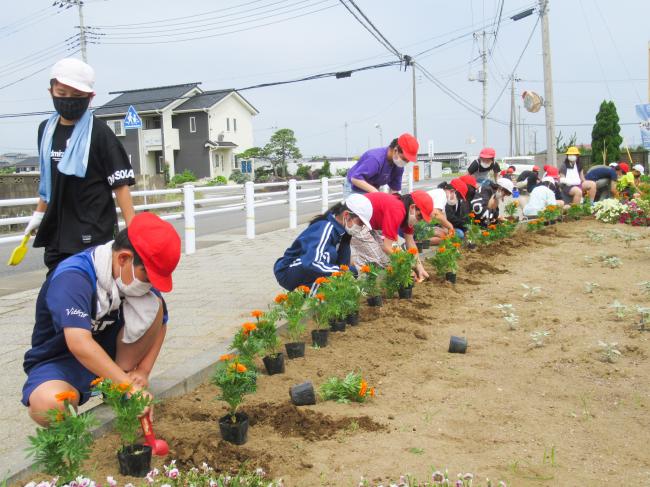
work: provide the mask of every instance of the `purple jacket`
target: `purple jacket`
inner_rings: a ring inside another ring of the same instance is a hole
[[[395,191],[400,191],[402,186],[402,180],[404,169],[397,166],[387,159],[386,155],[389,147],[381,147],[366,151],[360,158],[358,162],[348,171],[347,179],[352,185],[353,191],[363,193],[361,189],[353,185],[351,179],[353,178],[363,180],[377,188],[383,185],[388,184],[391,189]]]

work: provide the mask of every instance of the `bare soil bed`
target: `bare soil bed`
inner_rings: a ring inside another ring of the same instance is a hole
[[[650,333],[639,332],[637,312],[618,322],[609,306],[616,298],[631,307],[650,304],[637,283],[650,279],[650,234],[647,229],[616,226],[644,237],[631,243],[630,249],[612,236],[613,226],[590,221],[553,225],[534,235],[523,232],[508,240],[464,255],[455,287],[436,278],[415,287],[412,301],[389,299],[381,309],[363,308],[361,324],[343,333],[330,334],[330,346],[319,350],[308,348],[305,358],[288,361],[286,375],[259,376],[257,393],[248,397],[242,409],[252,420],[248,443],[238,448],[220,440],[217,419],[225,413],[224,405],[215,400],[218,391],[207,383],[186,396],[166,401],[156,409],[156,432],[170,443],[170,456],[183,466],[208,462],[220,471],[235,471],[245,462],[250,468],[263,467],[275,478],[283,477],[287,486],[356,486],[361,475],[376,483],[410,473],[423,480],[430,478],[431,468],[448,468],[451,474],[472,472],[480,479],[503,480],[514,486],[650,485],[650,455],[647,442],[650,429]],[[326,402],[298,409],[289,404],[289,386],[311,379],[317,386],[333,375],[340,376],[359,368],[371,386],[377,387],[377,397],[365,404],[341,404]],[[98,441],[88,471],[96,479],[116,474],[117,437],[111,433]],[[617,342],[622,355],[614,364],[601,362],[598,341]],[[495,304],[512,303],[520,320],[518,329],[510,332]],[[612,269],[585,261],[584,255],[595,257],[602,252],[621,258],[621,268]],[[469,346],[467,355],[446,353],[451,334],[468,337]],[[544,347],[532,348],[530,334],[537,329],[551,332]],[[541,294],[524,300],[522,283],[542,287]],[[588,229],[607,235],[602,243],[594,243],[587,235]],[[583,290],[586,280],[601,285],[590,295]]]

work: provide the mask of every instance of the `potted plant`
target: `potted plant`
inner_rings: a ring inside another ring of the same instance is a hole
[[[77,398],[77,393],[73,391],[65,391],[55,395],[56,400],[62,404],[62,409],[49,409],[46,414],[49,423],[47,428],[37,428],[35,436],[30,436],[29,441],[31,445],[27,450],[29,456],[33,457],[37,466],[50,475],[58,477],[64,483],[69,483],[81,475],[83,463],[90,457],[90,447],[93,440],[91,430],[97,423],[92,413],[78,414],[71,402]]]
[[[341,403],[347,403],[351,401],[358,402],[365,402],[367,399],[375,396],[375,389],[369,386],[360,373],[350,372],[342,379],[335,377],[329,378],[325,383],[321,385],[319,392],[320,397],[324,400],[334,400]]]
[[[380,285],[380,276],[385,272],[382,268],[375,264],[361,266],[360,270],[361,276],[359,281],[362,293],[367,297],[367,304],[372,307],[378,307],[382,306],[382,299]]]
[[[435,267],[437,275],[445,278],[448,282],[455,283],[458,266],[457,262],[461,255],[460,251],[461,243],[459,237],[454,237],[444,241],[438,248],[435,254],[427,260]]]
[[[328,343],[328,337],[329,333],[328,326],[331,313],[331,305],[326,301],[326,297],[324,293],[320,292],[314,296],[309,298],[308,309],[309,313],[316,325],[316,329],[311,331],[312,341],[313,346],[316,346],[320,348],[326,347]],[[324,278],[326,282],[330,281]]]
[[[102,394],[103,400],[113,411],[116,417],[115,422],[115,427],[121,438],[121,446],[117,453],[120,474],[138,477],[145,477],[150,470],[152,450],[150,446],[135,443],[139,437],[140,419],[146,408],[150,406],[152,399],[144,390],[132,391],[132,384],[126,383],[115,384],[109,379],[98,378],[91,383],[93,390]]]
[[[430,248],[430,239],[433,235],[434,230],[431,224],[423,220],[418,221],[414,227],[414,237],[418,251],[421,251]]]
[[[517,211],[519,204],[517,200],[512,200],[514,201],[511,201],[505,205],[505,212],[507,216],[508,220],[512,221],[516,220]]]
[[[232,343],[229,348],[238,352],[239,360],[250,368],[255,369],[254,364],[255,357],[261,353],[263,349],[263,345],[257,333],[258,329],[257,324],[252,322],[247,322],[242,324],[240,328],[234,337]]]
[[[342,274],[339,276],[341,288],[341,295],[342,303],[345,308],[345,316],[346,324],[353,326],[357,326],[359,323],[359,316],[360,298],[362,293],[360,285],[352,272],[350,272],[348,266],[343,265],[340,266]]]
[[[291,342],[285,344],[285,348],[289,359],[304,357],[305,345],[305,341],[299,341],[305,330],[305,325],[304,321],[305,315],[305,304],[311,290],[306,286],[300,286],[289,293],[280,295],[276,298],[276,302],[280,297],[280,314],[286,319],[289,338]]]
[[[238,445],[246,444],[249,424],[249,418],[245,413],[237,411],[245,395],[256,391],[256,373],[248,368],[245,364],[241,363],[235,355],[229,354],[221,357],[217,365],[211,382],[220,389],[221,393],[217,398],[227,403],[228,407],[228,413],[219,419],[219,425],[222,438],[226,441]]]
[[[256,329],[253,333],[253,338],[259,342],[261,351],[265,354],[262,360],[269,375],[285,373],[284,355],[280,350],[281,341],[277,333],[276,323],[278,318],[278,310],[273,307],[270,311],[266,312],[259,310],[255,310],[251,312],[251,316],[257,320]]]
[[[343,272],[333,272],[330,278],[320,284],[319,290],[323,295],[328,311],[327,313],[330,326],[330,330],[335,332],[344,331],[347,323],[346,319],[350,310],[349,297],[347,296],[349,283]]]
[[[390,264],[386,270],[386,277],[383,284],[388,296],[392,297],[396,291],[401,299],[410,299],[412,296],[412,289],[414,281],[413,274],[413,268],[417,261],[418,252],[416,248],[411,248],[405,251],[400,248],[396,248],[390,256]]]

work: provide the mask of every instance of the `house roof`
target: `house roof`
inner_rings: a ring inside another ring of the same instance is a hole
[[[24,167],[39,166],[40,163],[39,158],[40,157],[35,156],[29,157],[28,157],[21,161],[15,164],[15,167]]]
[[[228,141],[217,141],[208,140],[205,144],[206,146],[217,147],[217,148],[222,147],[226,148],[231,147],[238,147],[238,145],[232,142]]]
[[[226,89],[220,90],[205,91],[192,97],[174,109],[174,112],[191,111],[209,109],[221,101],[229,95],[233,93],[249,108],[249,110],[255,114],[259,112],[252,104],[237,91],[234,89]]]
[[[125,114],[131,104],[139,112],[161,110],[174,101],[179,99],[192,89],[197,88],[200,82],[166,86],[141,89],[111,92],[108,94],[120,94],[117,97],[111,100],[104,105],[95,109],[94,114],[98,116],[113,114]]]

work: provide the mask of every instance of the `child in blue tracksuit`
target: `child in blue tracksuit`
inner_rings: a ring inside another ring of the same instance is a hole
[[[337,203],[324,214],[318,216],[312,220],[307,228],[302,232],[280,258],[274,264],[274,274],[279,284],[284,288],[290,291],[301,285],[311,287],[318,277],[329,277],[332,273],[340,271],[340,265],[347,265],[354,273],[355,270],[350,261],[350,244],[351,236],[356,235],[363,229],[363,225],[369,226],[369,222],[372,215],[372,206],[369,200],[360,194],[353,194],[348,197],[345,202]]]

